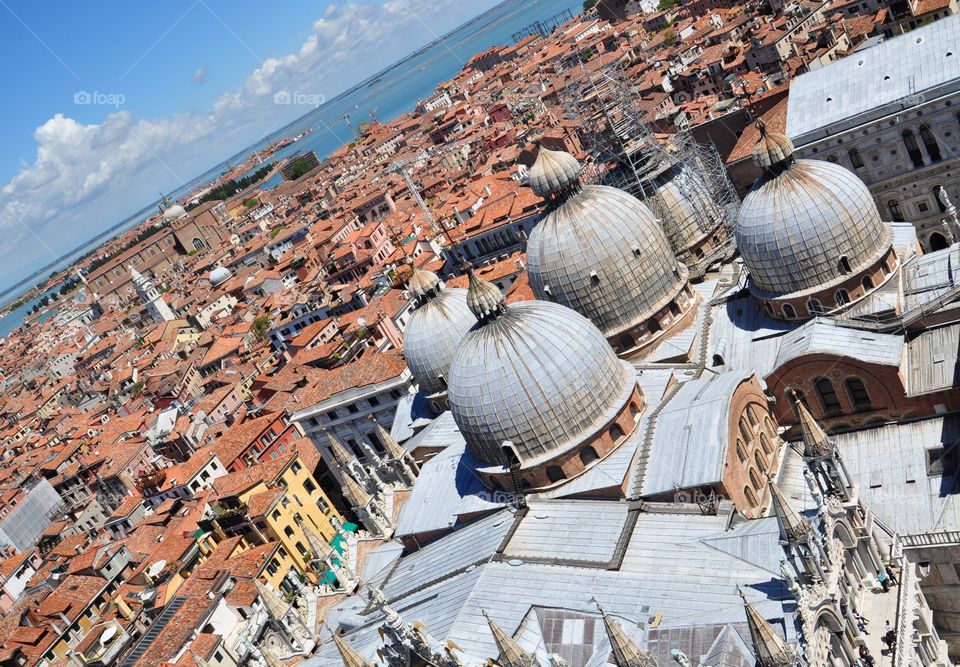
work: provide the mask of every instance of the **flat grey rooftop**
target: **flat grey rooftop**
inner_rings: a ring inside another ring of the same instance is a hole
[[[788,106],[787,133],[799,147],[820,138],[835,124],[852,127],[928,101],[939,95],[941,89],[955,88],[960,80],[960,16],[956,15],[937,21],[844,58],[795,78],[791,85]]]

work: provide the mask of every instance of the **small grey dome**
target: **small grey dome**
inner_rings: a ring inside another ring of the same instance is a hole
[[[181,219],[187,215],[187,212],[184,207],[178,204],[174,204],[163,211],[163,218],[165,222],[169,222]]]
[[[574,156],[564,151],[554,151],[541,147],[534,165],[530,169],[528,175],[528,182],[530,187],[538,196],[546,198],[565,189],[575,185],[578,181],[582,166]]]
[[[465,289],[443,289],[438,295],[429,299],[413,311],[404,332],[404,358],[421,392],[428,395],[445,392],[451,361],[464,336],[478,321],[467,306]]]
[[[854,173],[837,164],[816,160],[796,160],[776,174],[770,172],[756,183],[743,201],[737,222],[736,235],[739,251],[748,270],[753,288],[774,297],[827,286],[876,262],[891,246],[890,232],[883,224],[869,189]]]
[[[636,382],[629,365],[620,361],[594,325],[574,311],[559,305],[540,301],[528,301],[511,305],[493,321],[477,324],[464,338],[451,363],[449,383],[449,398],[452,414],[472,453],[481,461],[494,465],[505,463],[500,444],[512,442],[523,465],[540,458],[548,458],[576,447],[606,426],[624,405]]]
[[[232,277],[230,270],[225,267],[219,266],[211,271],[208,277],[210,284],[215,287],[224,283]]]
[[[680,266],[661,227],[649,209],[640,201],[626,192],[606,186],[588,185],[554,209],[530,233],[527,251],[527,267],[531,286],[537,298],[562,304],[589,318],[608,338],[640,324],[669,302],[686,283],[686,270]]]
[[[413,273],[408,282],[407,287],[412,297],[420,301],[425,299],[434,293],[439,289],[440,281],[437,275],[430,271],[425,271],[414,268]]]

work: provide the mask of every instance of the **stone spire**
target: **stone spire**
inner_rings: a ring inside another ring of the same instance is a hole
[[[805,458],[820,458],[828,455],[833,451],[834,445],[824,430],[823,430],[795,391],[791,388],[790,393],[797,410],[803,437]]]
[[[332,432],[327,431],[328,444],[336,462],[344,469],[349,468],[356,458],[349,453],[344,445],[334,436]]]
[[[498,650],[497,664],[501,667],[538,667],[539,663],[535,657],[522,649],[517,642],[487,615],[484,610],[483,614],[496,643]]]
[[[409,453],[393,438],[391,434],[378,423],[371,414],[370,419],[374,425],[375,430],[386,451],[387,458],[394,469],[395,473],[401,477],[401,481],[409,485],[414,483],[419,472],[419,467]]]
[[[810,524],[798,514],[783,495],[776,483],[771,479],[768,485],[771,491],[773,508],[780,530],[781,540],[790,544],[802,543],[808,540],[811,529]]]
[[[602,616],[606,632],[611,645],[615,663],[619,667],[656,667],[658,662],[648,653],[640,649],[627,634],[621,625],[610,617],[601,609]]]
[[[210,667],[210,663],[199,654],[191,648],[190,653],[197,667]]]
[[[747,600],[742,590],[737,589],[743,601],[754,651],[759,667],[789,667],[793,665],[796,657],[793,651],[771,625]]]
[[[255,586],[259,596],[263,602],[267,612],[270,617],[275,620],[282,620],[290,610],[290,606],[278,597],[276,593],[266,587],[259,579],[254,579]]]
[[[488,324],[503,315],[506,311],[506,305],[503,295],[495,285],[478,277],[468,261],[463,265],[469,276],[469,285],[467,297],[467,306],[482,325]]]
[[[344,639],[337,634],[333,635],[334,642],[339,652],[345,667],[373,667],[373,665],[360,656],[353,648],[349,646]]]
[[[343,472],[343,485],[342,489],[345,497],[355,507],[359,508],[366,507],[372,500],[370,496],[353,478],[348,472]]]

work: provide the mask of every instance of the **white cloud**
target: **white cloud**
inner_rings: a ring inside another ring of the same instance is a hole
[[[201,85],[205,83],[207,78],[208,65],[204,64],[197,69],[193,75],[191,79],[192,83],[196,85]]]
[[[52,260],[51,252],[35,241],[34,233],[57,253],[66,252],[150,201],[161,187],[181,183],[212,166],[211,157],[224,158],[308,110],[302,107],[274,105],[273,94],[279,90],[331,97],[352,83],[409,51],[411,35],[424,42],[494,4],[495,0],[466,3],[449,0],[400,0],[377,4],[364,1],[332,6],[312,26],[312,32],[297,51],[265,60],[234,92],[223,94],[208,111],[155,119],[137,118],[123,108],[108,113],[100,123],[83,124],[59,112],[35,130],[36,158],[32,164],[23,164],[18,174],[0,189],[0,229],[8,239],[0,248],[0,274],[7,283]],[[206,64],[192,76],[195,84],[206,79]],[[443,26],[427,28],[424,23],[440,23],[436,17],[443,16]]]

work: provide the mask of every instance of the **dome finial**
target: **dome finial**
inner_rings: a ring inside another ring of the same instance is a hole
[[[535,194],[547,199],[563,199],[570,194],[579,190],[582,166],[574,156],[567,152],[550,150],[540,145],[536,160],[528,173],[528,184]]]
[[[760,134],[760,138],[753,150],[753,158],[756,164],[765,171],[770,172],[775,176],[783,172],[793,163],[794,146],[787,135],[780,133],[773,133],[768,131],[763,121],[758,118],[755,123]]]
[[[469,286],[467,296],[467,305],[481,324],[484,325],[495,320],[506,312],[506,305],[503,295],[495,285],[478,277],[475,272],[473,265],[469,262],[464,262],[463,269],[469,275]]]

